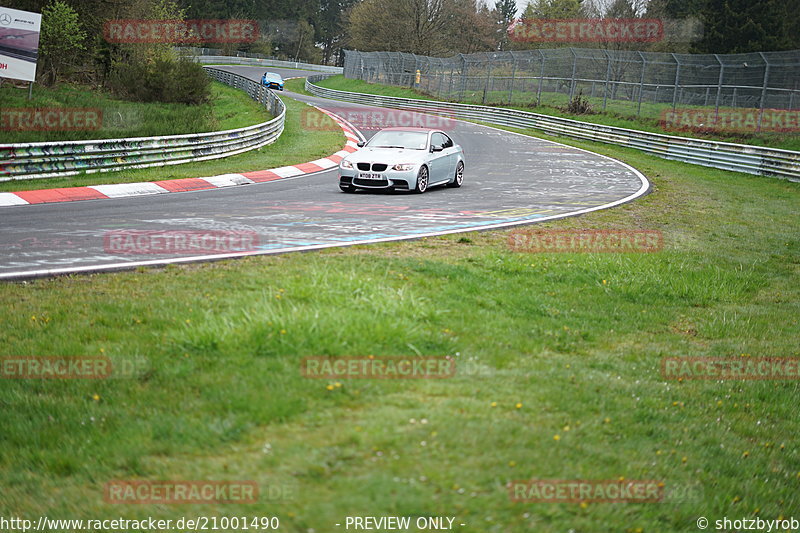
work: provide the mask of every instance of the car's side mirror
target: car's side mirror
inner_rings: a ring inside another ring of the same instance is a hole
[[[365,146],[366,144],[366,142],[362,141],[358,142],[357,141],[357,146],[360,148]]]
[[[441,146],[431,146],[431,152],[439,152],[443,151],[443,147]]]

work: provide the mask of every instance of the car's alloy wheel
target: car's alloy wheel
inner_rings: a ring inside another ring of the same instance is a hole
[[[424,193],[427,189],[429,176],[428,169],[426,166],[422,166],[418,172],[417,181],[415,189],[415,192],[420,193]]]
[[[462,186],[463,181],[464,165],[463,161],[459,161],[456,168],[454,178],[452,182],[448,183],[449,187],[457,188]]]

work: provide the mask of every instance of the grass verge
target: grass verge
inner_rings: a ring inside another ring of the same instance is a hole
[[[87,174],[58,178],[0,182],[0,191],[8,192],[63,187],[72,187],[102,184],[144,182],[171,179],[211,176],[234,172],[247,172],[301,163],[327,156],[340,150],[344,144],[345,138],[338,126],[326,115],[310,109],[307,105],[288,98],[282,98],[287,108],[285,128],[279,139],[274,143],[253,151],[221,159],[177,165],[139,169],[131,169],[112,172]],[[312,119],[328,126],[311,129],[305,127],[305,121]],[[246,100],[254,103],[245,93],[231,89],[243,95]],[[309,112],[320,116],[309,117]]]
[[[97,110],[102,118],[97,123],[98,129],[81,129],[70,131],[20,131],[9,122],[3,132],[4,142],[17,143],[116,138],[128,138],[198,133],[239,128],[267,121],[272,117],[267,110],[251,99],[242,91],[214,81],[211,85],[212,102],[199,106],[175,104],[131,102],[112,98],[108,93],[62,83],[53,89],[35,87],[32,100],[27,100],[27,90],[6,86],[0,87],[0,102],[5,114],[18,109],[32,109],[53,110],[79,108]]]
[[[0,286],[0,353],[11,355],[102,355],[143,359],[146,365],[130,379],[99,381],[5,381],[0,391],[4,431],[0,432],[0,515],[78,518],[277,515],[285,532],[333,531],[346,515],[454,516],[464,531],[695,531],[698,516],[772,519],[790,516],[799,506],[800,450],[795,438],[800,426],[795,410],[800,392],[796,381],[663,381],[659,362],[665,356],[796,357],[800,291],[800,240],[795,212],[800,193],[796,184],[667,161],[626,149],[564,139],[565,143],[613,155],[641,169],[654,183],[653,194],[618,208],[546,224],[551,228],[639,228],[663,231],[665,249],[655,254],[514,254],[506,248],[507,232],[489,232],[281,256],[104,275],[68,277]],[[470,371],[446,380],[325,381],[301,378],[298,361],[308,355],[415,355],[452,355]],[[263,494],[256,505],[112,505],[103,501],[103,486],[109,479],[256,480]],[[528,479],[646,479],[663,481],[667,495],[663,503],[511,503],[505,485],[509,480]]]
[[[800,137],[795,133],[740,134],[688,132],[665,130],[661,125],[658,117],[661,112],[672,108],[668,106],[658,106],[652,117],[631,117],[629,113],[611,111],[577,115],[565,112],[557,107],[568,103],[551,98],[548,93],[543,95],[543,105],[535,106],[536,92],[522,94],[532,94],[533,101],[528,105],[506,105],[501,95],[496,99],[488,99],[494,105],[587,122],[663,134],[756,145],[791,150],[800,150]],[[360,80],[344,78],[341,74],[321,80],[317,85],[331,89],[404,98],[438,100],[434,96],[409,88],[370,83]],[[472,98],[466,98],[462,103],[481,104],[481,93]],[[591,99],[595,109],[599,109],[599,103],[602,99]]]

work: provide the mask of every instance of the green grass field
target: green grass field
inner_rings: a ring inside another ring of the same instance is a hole
[[[645,116],[641,117],[631,116],[631,110],[635,110],[635,104],[609,100],[609,106],[606,112],[601,111],[602,97],[586,98],[591,102],[596,113],[576,115],[568,113],[558,108],[568,103],[568,96],[544,92],[542,96],[542,104],[535,106],[536,92],[532,93],[518,93],[512,105],[507,105],[507,93],[489,93],[487,99],[488,105],[494,105],[599,124],[666,134],[772,147],[790,150],[800,150],[800,136],[796,133],[769,133],[759,134],[720,132],[714,134],[708,133],[665,130],[661,125],[659,119],[662,112],[672,108],[666,105],[644,104]],[[320,86],[338,90],[407,98],[436,100],[436,97],[410,88],[370,83],[337,75],[316,83]],[[479,104],[483,103],[483,93],[466,93],[463,103]],[[731,109],[721,108],[722,113]]]
[[[0,182],[0,191],[8,192],[61,187],[70,187],[102,184],[143,182],[170,179],[211,176],[234,172],[247,172],[301,163],[327,156],[340,150],[346,140],[338,126],[328,117],[304,104],[288,98],[283,98],[287,113],[284,132],[276,142],[256,150],[221,159],[177,165],[87,174],[65,177]],[[244,92],[215,83],[214,85],[234,93],[243,105],[259,107],[257,103],[249,98]],[[302,121],[309,120],[309,112],[317,115],[313,119],[328,126],[318,129],[308,129]],[[223,117],[236,115],[235,104],[232,100],[220,108]]]
[[[697,532],[696,519],[798,517],[800,477],[796,381],[664,381],[659,370],[664,356],[799,357],[800,243],[796,213],[800,194],[797,184],[677,163],[606,145],[563,140],[569,144],[622,158],[646,174],[655,187],[649,196],[614,209],[549,223],[548,228],[605,228],[661,230],[665,250],[651,254],[528,254],[509,251],[506,231],[473,233],[414,241],[112,274],[66,277],[0,285],[1,354],[10,355],[97,356],[139,360],[144,364],[129,380],[1,380],[0,516],[68,518],[239,516],[279,516],[282,532],[330,532],[349,515],[451,516],[460,531],[491,532]],[[299,363],[304,356],[416,355],[453,356],[465,372],[445,380],[317,380],[301,377]],[[262,493],[255,504],[122,505],[103,502],[104,486],[109,480],[254,480]],[[642,479],[663,481],[666,495],[661,503],[514,503],[508,498],[508,481],[531,479]]]
[[[98,122],[99,128],[74,131],[20,131],[13,128],[3,131],[3,142],[16,143],[115,138],[125,138],[198,133],[239,128],[270,120],[271,114],[242,91],[214,81],[211,85],[211,102],[200,106],[173,104],[132,102],[112,98],[107,92],[62,83],[54,88],[34,87],[32,100],[26,99],[29,91],[9,86],[0,86],[0,104],[5,112],[21,109],[32,109],[90,108],[99,110],[103,119]]]

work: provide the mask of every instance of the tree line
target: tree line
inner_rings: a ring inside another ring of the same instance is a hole
[[[39,81],[50,84],[63,77],[111,87],[134,98],[166,98],[193,93],[189,100],[203,99],[174,78],[188,77],[187,84],[197,83],[202,71],[179,63],[170,44],[109,43],[103,36],[103,24],[114,19],[246,19],[258,21],[261,31],[254,42],[207,44],[233,54],[237,51],[258,53],[268,57],[341,65],[344,48],[366,51],[395,51],[434,56],[561,46],[608,47],[670,52],[729,53],[800,49],[800,19],[797,15],[798,0],[531,0],[525,5],[518,5],[516,0],[7,0],[8,7],[44,13]],[[702,37],[693,41],[642,43],[576,43],[526,42],[510,38],[508,28],[515,20],[581,18],[603,17],[693,20],[702,26]]]

